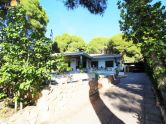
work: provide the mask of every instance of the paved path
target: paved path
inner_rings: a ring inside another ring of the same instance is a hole
[[[154,93],[152,89],[152,85],[149,79],[146,74],[142,73],[129,73],[127,77],[123,79],[122,78],[120,83],[115,85],[111,85],[108,89],[104,89],[100,91],[100,95],[94,95],[96,96],[90,98],[89,102],[85,102],[84,106],[74,113],[69,117],[64,117],[63,119],[59,119],[58,124],[112,124],[165,124],[162,120],[161,114],[158,107],[157,108]]]
[[[159,109],[156,105],[155,97],[152,86],[151,82],[145,73],[129,73],[127,77],[128,78],[121,79],[120,83],[116,85],[113,86],[107,90],[103,92],[102,93],[101,97],[106,105],[110,110],[113,113],[126,124],[136,124],[140,123],[147,124],[164,124],[164,122],[162,120],[161,114]]]

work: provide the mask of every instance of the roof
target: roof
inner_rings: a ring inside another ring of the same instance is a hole
[[[65,56],[81,56],[81,55],[86,57],[89,58],[99,59],[104,58],[120,58],[123,56],[120,54],[88,54],[84,52],[69,52],[65,53]]]
[[[120,54],[90,54],[90,56],[96,59],[101,58],[121,58],[123,56]]]
[[[67,52],[66,51],[65,56],[80,56],[80,55],[84,56],[88,58],[93,58],[86,53],[82,52]]]

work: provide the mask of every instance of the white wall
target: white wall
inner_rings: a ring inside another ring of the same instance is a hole
[[[114,64],[113,68],[116,69],[116,62],[114,60]]]
[[[76,71],[76,59],[72,59],[71,61],[70,59],[70,67],[73,68],[73,71]]]
[[[114,59],[109,59],[111,60],[98,60],[98,68],[100,68],[102,66],[104,69],[106,66],[105,62],[108,61],[113,61],[113,67],[111,68],[115,69],[116,68],[116,64]]]
[[[91,61],[87,59],[86,62],[86,67],[87,69],[91,68]]]
[[[106,67],[105,62],[106,61],[113,61],[113,65],[114,63],[113,68],[114,70],[116,68],[116,64],[114,59],[109,59],[111,60],[98,60],[98,68],[99,68],[103,67],[104,69]],[[71,61],[70,59],[70,67],[73,68],[73,71],[76,71],[76,64],[77,66],[76,60],[74,57]],[[91,62],[92,61],[88,60],[86,62],[86,67],[88,70],[89,65],[91,68]],[[121,69],[121,65],[119,65],[120,67]]]
[[[98,60],[98,68],[102,68],[101,67],[105,68],[105,60]]]

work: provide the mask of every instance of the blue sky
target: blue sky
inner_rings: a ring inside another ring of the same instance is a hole
[[[49,17],[48,30],[46,36],[49,36],[51,28],[53,31],[53,35],[55,36],[60,35],[64,33],[67,33],[77,35],[81,37],[87,42],[88,42],[93,38],[99,36],[111,36],[120,32],[118,21],[120,19],[119,15],[119,11],[117,8],[116,4],[116,0],[112,0],[111,4],[110,2],[108,6],[108,7],[103,16],[99,15],[94,15],[90,13],[87,9],[80,7],[76,9],[72,10],[68,10],[63,4],[61,1],[62,0],[40,0],[41,5],[42,5]]]
[[[106,37],[110,37],[115,34],[120,33],[121,33],[118,21],[120,20],[119,11],[117,8],[116,1],[118,0],[108,0],[111,2],[108,2],[108,6],[103,16],[99,15],[94,15],[90,13],[87,9],[80,7],[76,9],[72,10],[68,10],[63,4],[62,0],[40,0],[40,2],[43,7],[46,11],[47,15],[48,13],[49,21],[46,36],[49,37],[51,29],[53,30],[53,33],[54,37],[58,35],[62,35],[63,33],[67,33],[80,36],[81,37],[87,42],[88,42],[95,37],[100,37],[98,36]],[[165,5],[166,3],[166,1],[164,0],[163,0]]]

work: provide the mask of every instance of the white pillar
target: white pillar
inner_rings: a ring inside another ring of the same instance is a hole
[[[76,59],[72,59],[70,62],[70,67],[74,70],[72,71],[76,71],[76,67],[77,63],[76,65]]]
[[[113,68],[116,69],[116,65],[115,58],[113,62],[114,66]]]

